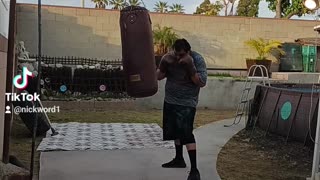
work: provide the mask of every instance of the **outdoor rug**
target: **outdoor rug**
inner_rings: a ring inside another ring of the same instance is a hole
[[[106,124],[98,123],[64,123],[60,124],[54,123],[52,125],[59,134],[55,136],[51,136],[51,131],[49,131],[38,147],[37,151],[68,151],[91,150],[105,150],[128,149],[151,148],[156,148],[160,147],[169,148],[174,148],[173,142],[167,141],[162,141],[162,128],[156,124],[120,123],[104,123]]]

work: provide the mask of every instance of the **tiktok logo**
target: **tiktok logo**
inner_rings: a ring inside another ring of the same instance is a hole
[[[32,71],[31,73],[26,67],[23,67],[22,71],[22,75],[18,75],[14,77],[13,82],[14,86],[19,89],[25,89],[27,87],[28,83],[28,76],[33,77]]]

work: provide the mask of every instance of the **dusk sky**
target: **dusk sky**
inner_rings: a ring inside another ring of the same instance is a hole
[[[161,0],[167,2],[171,5],[173,3],[178,3],[183,5],[185,10],[186,10],[186,13],[191,14],[195,11],[197,6],[203,2],[203,0]],[[44,4],[57,5],[70,6],[81,6],[81,0],[42,0],[43,5]],[[270,17],[270,18],[274,17],[275,13],[269,11],[268,6],[268,4],[263,0],[260,2],[259,13],[259,17]],[[149,10],[153,11],[154,5],[158,0],[144,0],[144,1],[146,5]],[[39,1],[35,0],[17,0],[17,2],[22,3],[36,3]],[[94,3],[91,2],[91,0],[85,0],[85,6],[88,7],[94,7]],[[302,19],[315,19],[315,15],[308,15],[304,17],[299,18]],[[294,17],[295,20],[298,17]],[[215,1],[210,0],[213,2]]]

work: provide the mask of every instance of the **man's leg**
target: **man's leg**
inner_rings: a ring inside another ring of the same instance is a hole
[[[175,139],[175,143],[176,155],[175,159],[178,159],[183,160],[184,159],[183,156],[183,146],[178,138],[176,141]]]
[[[175,146],[176,154],[175,158],[171,161],[162,165],[162,167],[167,168],[185,168],[186,166],[183,156],[183,146],[180,141],[181,140],[177,139],[173,142],[175,142]]]
[[[194,108],[190,108],[188,111],[190,112],[185,114],[187,114],[185,120],[187,124],[185,127],[185,134],[184,138],[181,138],[181,144],[185,144],[187,148],[189,156],[191,167],[190,173],[187,180],[200,180],[200,174],[197,167],[197,159],[196,142],[195,137],[193,133],[194,119],[196,111],[196,109]]]
[[[190,143],[192,144],[187,144],[186,146],[188,151],[191,167],[191,171],[197,171],[197,160],[196,155],[197,157],[196,147],[196,143]]]
[[[190,173],[187,180],[200,180],[200,174],[197,167],[197,158],[196,143],[189,143],[191,144],[186,144],[187,149],[188,151],[191,167]]]
[[[176,123],[177,115],[175,109],[176,111],[177,106],[169,104],[165,102],[164,104],[163,119],[163,132],[164,140],[170,140],[175,139],[175,144],[176,154],[175,158],[171,161],[162,165],[162,167],[167,168],[185,168],[186,166],[183,156],[183,147],[181,142],[178,138],[177,133],[176,135],[177,130]]]

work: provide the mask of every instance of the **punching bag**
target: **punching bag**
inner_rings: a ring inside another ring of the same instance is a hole
[[[127,82],[127,92],[129,96],[138,98],[151,96],[155,94],[158,90],[158,84],[156,74],[156,68],[154,50],[153,40],[153,36],[150,17],[147,9],[142,7],[134,6],[129,6],[120,11],[120,21],[121,37],[122,47],[123,69],[124,70]]]

